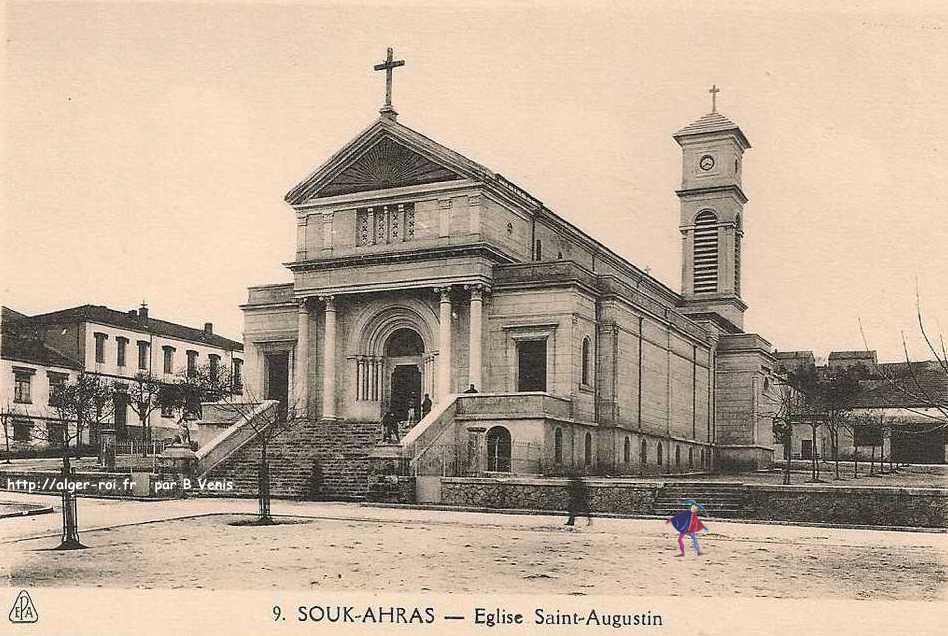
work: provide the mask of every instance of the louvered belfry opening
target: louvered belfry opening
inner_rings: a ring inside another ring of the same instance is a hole
[[[717,218],[714,212],[707,209],[698,214],[695,220],[694,239],[694,272],[693,289],[694,293],[705,293],[718,291],[718,235]]]
[[[736,222],[736,228],[734,244],[735,248],[734,261],[734,282],[735,292],[739,297],[741,293],[741,252],[742,230],[740,214],[738,216]]]

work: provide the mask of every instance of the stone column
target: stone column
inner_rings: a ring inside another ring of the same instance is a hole
[[[298,413],[304,417],[308,416],[309,392],[308,374],[310,349],[309,342],[309,298],[298,299],[298,336],[295,357],[294,383],[296,388],[294,405]]]
[[[323,376],[323,411],[322,415],[324,419],[336,419],[336,310],[333,296],[325,296],[321,298],[325,304],[325,321]]]
[[[482,300],[483,288],[479,285],[469,286],[471,297],[470,303],[469,358],[469,382],[479,391],[483,391],[482,382]]]
[[[452,354],[451,347],[452,330],[451,326],[452,316],[451,291],[450,287],[434,289],[440,296],[439,339],[439,353],[437,391],[438,396],[447,396],[452,392],[451,377]]]

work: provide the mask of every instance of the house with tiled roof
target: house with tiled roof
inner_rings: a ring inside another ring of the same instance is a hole
[[[854,368],[860,368],[859,392],[852,401],[851,419],[861,425],[844,427],[839,436],[839,457],[851,460],[857,453],[860,461],[883,456],[897,462],[914,463],[948,463],[948,374],[938,361],[878,362],[876,351],[831,351],[825,365],[815,366],[815,357],[811,351],[777,352],[779,370],[793,372],[805,366],[814,366],[818,374],[827,375]],[[833,442],[826,427],[820,427],[814,440],[811,425],[802,423],[794,427],[790,457],[808,459],[815,453],[826,459],[832,458]]]
[[[87,304],[32,316],[4,308],[2,321],[3,361],[0,400],[9,400],[21,424],[28,419],[38,426],[49,419],[46,413],[51,381],[61,381],[65,369],[74,375],[80,371],[104,376],[116,387],[113,422],[119,441],[142,439],[142,427],[139,418],[130,408],[123,390],[141,373],[167,380],[205,365],[230,371],[239,384],[243,360],[242,342],[216,334],[209,321],[201,329],[151,317],[146,305],[125,312],[99,305]],[[172,412],[166,410],[148,417],[154,440],[173,436],[178,429]],[[96,432],[92,430],[85,443],[95,443]],[[21,400],[25,391],[30,391],[31,401]],[[38,370],[27,377],[27,364]],[[22,424],[19,429],[21,438],[26,436]],[[48,436],[42,435],[33,440],[41,442]]]
[[[48,346],[38,338],[20,334],[10,328],[11,324],[26,316],[3,306],[0,318],[0,387],[0,452],[21,450],[34,445],[62,438],[59,421],[46,416],[52,390],[56,383],[74,379],[81,369],[81,364]]]

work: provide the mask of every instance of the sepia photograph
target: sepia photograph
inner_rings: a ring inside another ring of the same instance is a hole
[[[862,634],[942,634],[948,606],[948,10],[941,2],[612,2],[251,0],[121,2],[4,0],[0,222],[0,634],[308,634],[465,633]]]

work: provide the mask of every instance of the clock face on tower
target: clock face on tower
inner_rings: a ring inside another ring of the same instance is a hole
[[[710,155],[706,154],[701,157],[699,161],[699,166],[702,170],[707,171],[711,170],[714,166],[715,162],[714,158]]]

